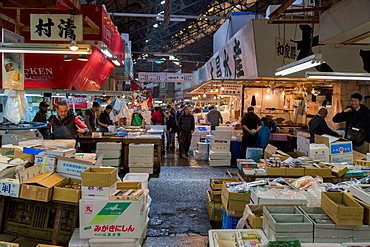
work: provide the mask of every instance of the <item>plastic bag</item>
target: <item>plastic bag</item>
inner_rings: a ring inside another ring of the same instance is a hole
[[[307,196],[308,206],[311,207],[321,207],[321,192],[323,192],[326,190],[324,186],[323,186],[317,181],[313,181],[315,182],[312,182],[310,187],[307,190]]]
[[[311,187],[313,183],[317,182],[321,184],[323,183],[323,178],[318,176],[315,177],[315,178],[310,181],[310,182],[303,187],[301,187],[301,189],[306,190]]]
[[[305,186],[310,182],[311,182],[312,179],[313,181],[313,177],[311,176],[303,176],[305,177],[301,177],[295,180],[295,181],[291,184],[297,188],[301,188]]]
[[[6,90],[5,89],[4,94],[9,97],[7,97],[6,104],[4,110],[4,118],[5,118],[14,123],[17,124],[20,122],[27,108],[27,103],[25,99],[25,95],[24,91]]]

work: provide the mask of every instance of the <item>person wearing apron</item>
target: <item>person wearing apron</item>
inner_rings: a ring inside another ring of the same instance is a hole
[[[109,125],[113,125],[113,121],[110,118],[110,113],[111,113],[113,109],[112,105],[107,105],[105,110],[102,112],[101,113],[99,117],[100,132],[109,132],[108,127]]]
[[[69,111],[67,101],[58,101],[56,108],[57,115],[52,115],[50,118],[50,122],[49,124],[51,136],[52,139],[78,139],[79,132],[82,134],[87,132],[87,127],[85,123],[78,117]]]

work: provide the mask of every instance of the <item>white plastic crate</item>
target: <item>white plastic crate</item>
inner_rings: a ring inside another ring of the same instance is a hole
[[[122,180],[123,182],[127,181],[132,182],[140,182],[142,183],[142,187],[144,190],[144,188],[148,189],[148,185],[149,175],[148,173],[127,173]]]
[[[216,229],[212,230],[209,230],[208,234],[209,240],[209,247],[216,247],[215,238],[216,237],[220,240],[222,240],[230,242],[233,242],[229,240],[234,240],[233,237],[234,236],[236,240],[237,233],[253,233],[259,236],[259,240],[262,244],[267,246],[268,245],[268,241],[265,235],[261,229]],[[235,240],[235,246],[239,246],[238,245]]]
[[[106,246],[113,247],[140,247],[140,239],[112,239],[106,238],[108,239],[89,239],[89,243],[90,247],[108,247]]]
[[[68,247],[89,247],[88,239],[80,239],[80,233],[79,228],[75,228],[75,229],[71,238],[69,242]]]

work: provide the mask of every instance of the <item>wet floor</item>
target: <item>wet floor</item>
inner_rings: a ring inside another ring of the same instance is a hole
[[[233,172],[237,172],[236,168],[224,167],[209,167],[208,162],[195,160],[193,156],[180,158],[175,150],[168,150],[163,157],[161,170],[150,176],[149,185],[149,193],[152,199],[152,203],[150,207],[148,230],[147,237],[144,243],[143,247],[164,247],[168,246],[175,247],[189,246],[198,247],[208,246],[208,231],[213,228],[220,228],[221,224],[210,222],[206,208],[206,191],[209,187],[209,179],[216,177],[227,177],[226,170]],[[39,243],[48,243],[45,241],[5,234],[0,234],[0,240],[5,241],[12,241],[20,244],[20,247],[34,247]]]

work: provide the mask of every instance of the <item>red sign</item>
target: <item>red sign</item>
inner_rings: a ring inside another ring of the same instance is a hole
[[[88,105],[86,101],[86,96],[73,96],[75,97],[70,97],[67,99],[64,97],[52,97],[52,102],[53,108],[56,108],[56,104],[60,101],[65,100],[68,102],[68,107],[71,109],[73,109],[73,103],[74,101],[75,108],[78,109],[84,109],[88,107]]]

